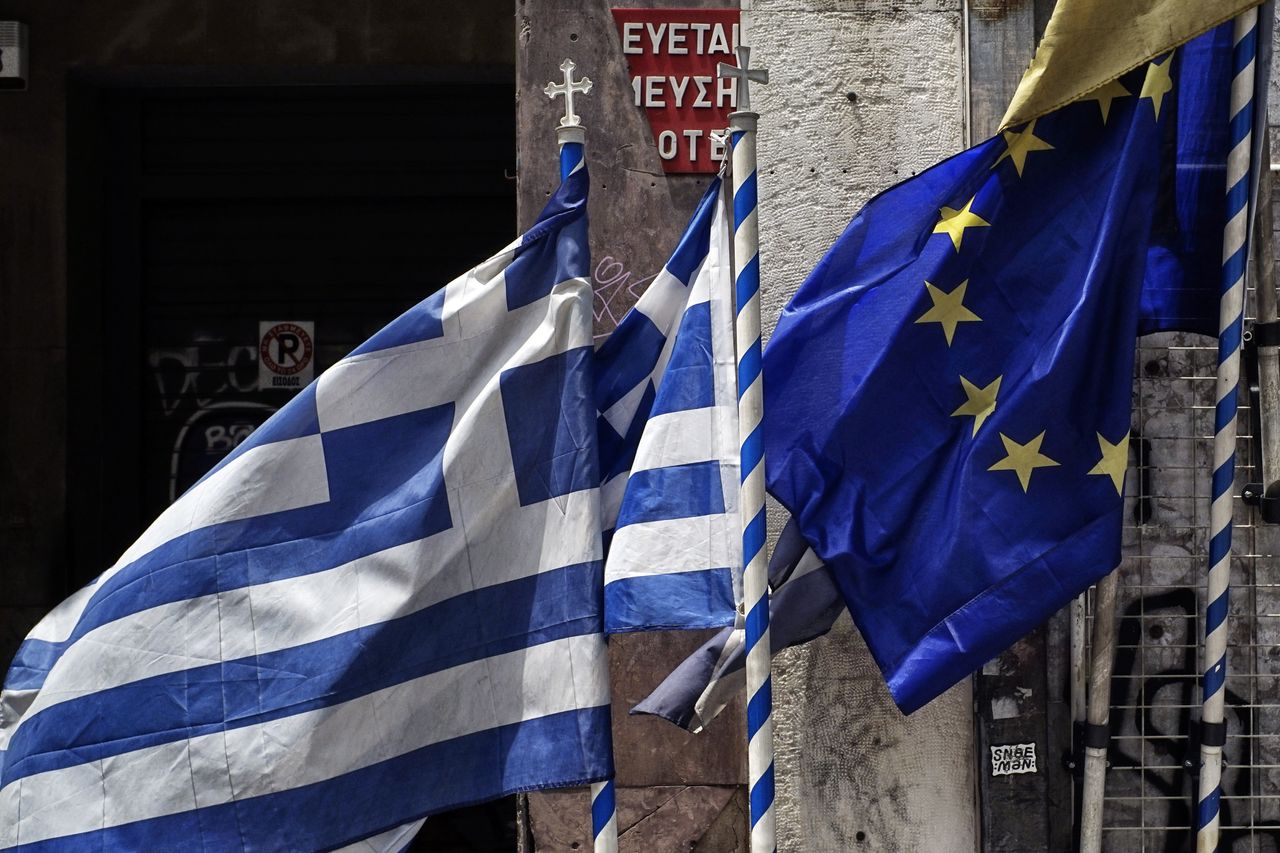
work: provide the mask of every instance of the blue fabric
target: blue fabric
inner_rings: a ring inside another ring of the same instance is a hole
[[[617,522],[618,529],[632,524],[711,515],[726,511],[718,460],[705,461],[637,471],[632,473],[627,485],[627,492]]]
[[[661,573],[639,576],[605,586],[605,610],[609,618],[619,625],[642,624],[649,630],[687,630],[724,627],[728,620],[725,614],[732,614],[736,608],[732,572],[729,567],[683,572]]]
[[[806,539],[827,563],[899,706],[907,713],[919,708],[1030,630],[1120,561],[1121,500],[1111,476],[1090,473],[1103,457],[1101,439],[1119,444],[1129,432],[1134,337],[1140,331],[1206,323],[1195,294],[1155,290],[1153,256],[1196,264],[1212,231],[1221,239],[1222,218],[1189,202],[1170,220],[1171,201],[1192,190],[1181,154],[1213,147],[1194,143],[1227,93],[1201,89],[1193,81],[1222,79],[1218,69],[1227,59],[1220,28],[1172,56],[1174,86],[1156,117],[1153,98],[1139,98],[1146,66],[1120,80],[1133,96],[1115,99],[1105,125],[1097,101],[1077,101],[1035,122],[1034,135],[1052,148],[1027,150],[1021,176],[1003,135],[983,143],[872,199],[786,306],[764,358],[766,401],[764,427],[768,488],[795,516]],[[999,380],[996,406],[974,435],[976,417],[960,413],[969,398],[961,377],[977,389]],[[936,231],[946,213],[966,209],[979,218],[957,235]],[[939,293],[964,297],[947,325],[934,305]],[[1014,470],[1018,458],[1041,467]]]
[[[580,347],[535,363],[503,371],[500,383],[511,454],[521,505],[525,506],[596,486],[600,483],[595,421],[593,417],[591,364],[593,353],[589,347]],[[554,425],[554,429],[536,429],[533,425]]]
[[[678,411],[685,411],[713,406],[715,401],[710,303],[705,302],[689,307],[682,318],[660,390],[650,413],[651,417]]]
[[[1175,88],[1165,100],[1172,115],[1162,139],[1161,176],[1144,279],[1139,334],[1170,330],[1192,331],[1216,336],[1223,228],[1226,206],[1224,194],[1226,157],[1228,152],[1229,86],[1233,73],[1230,67],[1232,26],[1224,25],[1182,47],[1175,58],[1183,70],[1174,79]]]

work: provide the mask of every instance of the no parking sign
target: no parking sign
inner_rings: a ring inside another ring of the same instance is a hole
[[[314,321],[275,322],[262,320],[259,324],[259,390],[299,389],[308,384],[314,377]]]

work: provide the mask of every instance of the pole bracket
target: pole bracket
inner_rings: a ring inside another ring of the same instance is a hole
[[[1261,322],[1255,320],[1245,331],[1243,337],[1242,355],[1245,381],[1249,396],[1250,419],[1252,436],[1250,459],[1253,471],[1260,475],[1270,476],[1264,465],[1261,435],[1264,430],[1280,427],[1280,425],[1266,425],[1261,413],[1259,350],[1280,348],[1280,321]],[[1247,505],[1257,508],[1263,521],[1272,524],[1280,523],[1280,481],[1266,482],[1249,482],[1242,488],[1241,499]]]
[[[1077,781],[1083,780],[1086,748],[1109,750],[1111,737],[1110,724],[1097,724],[1085,722],[1074,722],[1073,729],[1072,749],[1063,756],[1063,765]],[[1109,753],[1106,762],[1106,769],[1110,769],[1112,765]]]

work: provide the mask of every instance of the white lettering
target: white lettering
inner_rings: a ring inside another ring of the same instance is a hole
[[[688,53],[688,49],[685,45],[689,25],[686,23],[673,23],[668,26],[668,52],[673,55],[683,55]]]
[[[643,24],[639,22],[628,22],[623,24],[623,50],[624,54],[639,54],[643,53],[643,49],[639,44],[643,27]]]
[[[710,43],[707,53],[712,54],[720,53],[727,54],[731,53],[724,31],[723,25],[717,23],[712,27]],[[736,43],[737,25],[734,25],[734,39]]]
[[[634,102],[637,107],[642,106],[641,89],[642,78],[638,76],[632,78],[632,85],[634,96]]]
[[[660,132],[658,139],[658,150],[660,157],[664,160],[672,160],[676,156],[677,148],[677,138],[675,132],[670,130]]]
[[[711,29],[711,24],[704,22],[696,22],[689,25],[691,30],[696,33],[696,45],[695,50],[697,54],[701,55],[705,53],[705,36],[707,31]]]
[[[731,107],[736,107],[736,78],[721,77],[717,78],[716,93],[716,101],[718,107],[723,107],[727,104]]]
[[[739,44],[739,30],[740,28],[738,23],[734,23],[731,28],[732,38],[732,46],[735,51]]]
[[[682,131],[682,134],[688,142],[689,158],[691,162],[696,161],[697,157],[697,140],[702,137],[703,131],[699,129],[687,129]]]
[[[661,86],[665,79],[664,77],[654,76],[645,77],[645,98],[644,105],[647,107],[666,107],[665,100],[662,99]]]
[[[652,23],[648,23],[647,28],[648,32],[653,54],[656,55],[660,52],[660,47],[667,24],[663,23],[659,24],[656,29]]]
[[[697,86],[698,92],[697,98],[691,106],[704,108],[713,106],[707,98],[707,84],[711,82],[713,78],[709,76],[694,76],[691,78]]]
[[[679,108],[683,107],[683,102],[684,96],[689,84],[689,77],[669,78],[671,92],[675,100],[675,106]]]

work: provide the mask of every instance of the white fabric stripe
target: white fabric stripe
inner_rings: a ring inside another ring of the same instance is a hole
[[[611,530],[615,526],[625,492],[628,477],[625,473],[614,477],[600,488],[601,502],[602,526],[604,530]]]
[[[482,521],[500,551],[525,557],[468,561],[468,547],[458,527],[352,561],[334,569],[159,606],[94,629],[69,648],[18,726],[0,735],[0,746],[38,712],[59,703],[149,677],[299,646],[403,616],[463,594],[561,567],[600,559],[599,538],[547,535],[549,502],[525,507],[503,507]],[[566,495],[570,517],[588,511],[597,499],[595,489]],[[462,517],[461,497],[450,491],[451,516]],[[183,638],[182,649],[175,649],[174,638]]]
[[[416,821],[380,834],[376,836],[336,849],[331,853],[394,853],[404,848],[421,829],[425,822],[425,818]]]
[[[649,419],[639,444],[632,472],[717,460],[717,437],[715,429],[718,414],[713,407],[665,413]]]
[[[184,494],[180,499],[165,510],[115,564],[92,585],[81,590],[54,610],[32,630],[28,638],[62,643],[69,637],[93,594],[105,581],[145,554],[191,531],[226,522],[324,503],[328,500],[328,484],[322,441],[318,434],[251,448]]]
[[[721,203],[716,206],[707,264],[707,287],[710,297],[713,341],[714,381],[716,408],[714,430],[720,463],[721,485],[728,517],[726,521],[733,533],[731,537],[734,601],[740,605],[742,601],[742,552],[738,513],[740,482],[740,456],[739,452],[736,347],[734,337],[735,308],[733,276],[731,258],[730,215],[726,204]]]
[[[321,782],[419,748],[469,734],[562,712],[607,705],[610,697],[603,669],[590,663],[603,652],[601,635],[568,638],[467,664],[409,681],[337,706],[307,712],[266,723],[135,751],[114,758],[31,776],[0,791],[0,813],[22,815],[17,822],[0,828],[0,846],[35,842],[277,792]],[[568,670],[579,680],[548,678],[547,673]]]
[[[591,345],[592,292],[582,282],[574,281],[571,286],[558,287],[542,304],[540,321],[520,330],[521,341],[503,363],[489,361],[483,369],[474,370],[472,381],[457,392],[453,425],[444,450],[444,479],[453,487],[475,484],[488,493],[503,482],[512,488],[508,496],[512,506],[518,505],[511,476],[512,457],[508,444],[508,431],[500,389],[502,372],[508,369],[537,362],[555,354]],[[393,401],[396,387],[381,382],[375,392],[362,395],[373,405],[380,401]],[[598,529],[598,518],[593,518],[586,529]],[[427,384],[419,377],[416,384]],[[437,358],[435,373],[440,372]],[[405,378],[406,385],[414,381]]]
[[[806,549],[801,558],[797,563],[787,581],[789,583],[799,579],[823,567],[823,562],[810,547]]]
[[[621,436],[626,436],[637,413],[647,387],[652,379],[652,373],[646,376],[612,406],[602,414],[607,423]]]
[[[609,556],[606,584],[631,578],[735,566],[741,549],[740,540],[735,548],[735,537],[740,537],[736,523],[736,511],[718,514],[634,524],[619,529],[614,537]]]
[[[328,431],[456,402],[472,391],[476,376],[496,377],[503,369],[527,363],[530,353],[537,353],[536,360],[577,347],[590,346],[589,329],[585,332],[579,323],[562,323],[557,330],[548,321],[564,315],[566,303],[577,301],[583,291],[590,292],[582,280],[572,279],[556,284],[549,296],[508,312],[506,304],[505,279],[476,283],[469,275],[447,286],[443,321],[445,332],[442,338],[347,358],[325,372],[317,382],[317,405],[321,428]],[[449,362],[468,365],[469,370],[441,371],[441,348],[447,348]],[[546,336],[554,331],[566,337],[554,351],[545,351]]]
[[[655,327],[669,336],[675,332],[687,306],[706,301],[706,294],[699,296],[693,292],[693,284],[701,273],[705,259],[694,270],[688,286],[665,267],[660,272],[650,283],[637,302],[634,309],[649,318]]]

